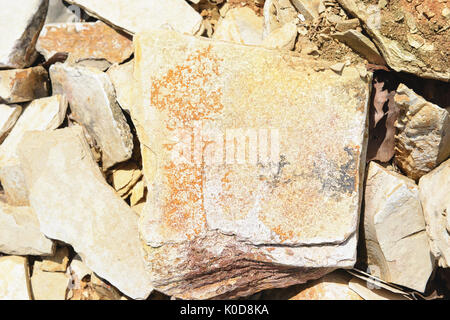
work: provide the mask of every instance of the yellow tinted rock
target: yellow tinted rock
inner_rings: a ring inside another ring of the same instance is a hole
[[[147,244],[147,255],[153,278],[162,292],[184,298],[230,297],[249,294],[268,287],[288,285],[319,277],[335,268],[354,266],[356,250],[356,236],[366,144],[366,121],[370,82],[361,78],[356,67],[350,65],[339,75],[328,69],[328,63],[306,59],[293,53],[208,40],[180,35],[170,31],[162,30],[136,35],[135,40],[135,77],[140,94],[132,109],[132,117],[138,131],[142,148],[144,172],[148,188],[148,198],[140,220],[142,237]],[[287,266],[295,267],[281,278],[275,276]],[[267,272],[257,272],[263,261]],[[229,270],[226,274],[219,272],[225,265]]]

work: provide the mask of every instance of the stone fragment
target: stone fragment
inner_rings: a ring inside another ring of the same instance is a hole
[[[49,87],[48,80],[48,73],[42,66],[25,69],[7,70],[0,70],[0,103],[4,103],[9,104],[27,102],[40,98],[48,96]]]
[[[363,300],[359,295],[349,288],[349,282],[352,277],[344,271],[336,271],[319,279],[308,282],[304,284],[293,286],[288,288],[271,290],[262,293],[261,300],[342,300]]]
[[[357,18],[353,18],[355,19],[343,20],[339,21],[336,25],[336,30],[340,32],[344,32],[352,29],[356,29],[360,24],[358,19]]]
[[[22,112],[22,107],[19,105],[4,105],[0,104],[0,144],[1,144],[6,136],[12,128],[16,122]]]
[[[26,134],[19,148],[19,153],[30,197],[30,203],[39,218],[41,230],[47,237],[59,240],[71,245],[79,254],[88,267],[130,297],[136,299],[145,299],[152,291],[149,274],[145,271],[138,229],[138,217],[106,182],[90,152],[89,146],[80,127],[75,126],[70,128],[44,132],[31,132]]]
[[[142,200],[144,199],[145,193],[145,185],[143,180],[140,180],[133,188],[131,192],[130,202],[130,206],[134,207],[135,206]]]
[[[416,180],[436,167],[450,156],[450,115],[448,111],[436,105],[429,102],[404,85],[400,84],[395,95],[394,100],[400,113],[396,124],[397,132],[395,139],[395,156],[394,161],[406,174],[409,177]]]
[[[438,167],[421,178],[419,182],[420,197],[423,209],[432,252],[440,267],[446,268],[450,267],[450,199],[449,195],[450,185],[450,158]]]
[[[233,42],[241,44],[256,45],[261,45],[263,38],[263,31],[264,23],[263,18],[259,16],[251,9],[247,7],[241,7],[237,8],[233,8],[228,11],[225,17],[220,19],[213,35],[213,39]]]
[[[344,70],[346,64],[342,62],[341,62],[334,64],[330,66],[330,69],[339,74]]]
[[[53,254],[54,250],[54,246],[52,241],[46,238],[40,230],[40,225],[37,216],[30,207],[14,207],[0,200],[0,252],[5,254],[14,255],[26,255],[45,256]]]
[[[291,22],[296,23],[298,13],[292,4],[290,0],[266,0],[264,3],[263,13],[264,21],[264,27],[263,38],[265,38],[271,33],[277,29],[280,28],[286,24]]]
[[[0,257],[0,300],[31,300],[31,294],[29,280],[29,274],[27,258],[26,257],[10,256]]]
[[[286,23],[285,25],[277,29],[272,32],[263,40],[262,45],[263,46],[268,48],[279,49],[293,50],[295,46],[295,41],[297,37],[297,28],[296,24],[292,23]]]
[[[42,271],[51,272],[66,272],[69,260],[69,251],[68,247],[62,247],[58,248],[53,256],[49,256],[43,259],[42,263],[40,264],[40,268]]]
[[[44,23],[46,17],[48,6],[48,0],[36,0],[18,1],[2,0],[0,3],[1,7],[0,16],[0,29],[2,32],[2,36],[0,40],[0,69],[8,68],[11,69],[19,69],[28,67],[34,62],[37,56],[35,49],[35,43]]]
[[[319,16],[319,7],[321,0],[291,0],[291,1],[294,6],[306,19],[311,20],[317,19]]]
[[[131,190],[142,177],[142,173],[138,166],[135,162],[130,161],[122,164],[112,170],[112,174],[111,178],[113,187],[121,197],[128,195]]]
[[[394,293],[390,291],[383,288],[360,279],[354,277],[350,280],[349,284],[349,288],[355,292],[365,300],[409,300],[402,295],[398,293]]]
[[[48,130],[52,130],[58,128],[64,120],[68,105],[67,100],[64,96],[56,95],[51,97],[35,100],[25,107],[23,112],[18,121],[0,147],[0,180],[5,192],[8,202],[13,205],[20,206],[25,206],[29,204],[28,199],[28,194],[24,179],[22,170],[18,162],[16,150],[25,132],[35,130],[41,131]]]
[[[352,29],[344,32],[334,33],[332,36],[347,45],[356,52],[366,59],[371,63],[379,65],[384,65],[385,63],[378,50],[371,40],[365,36],[361,32]]]
[[[144,175],[148,189],[147,201],[140,220],[141,237],[146,242],[147,262],[156,287],[165,294],[182,298],[227,298],[248,295],[263,289],[286,286],[317,278],[335,269],[352,267],[355,262],[356,236],[366,144],[366,120],[370,80],[362,80],[356,66],[348,66],[340,76],[325,67],[327,63],[303,58],[290,52],[189,37],[167,30],[135,35],[135,78],[139,93],[132,109],[132,117],[141,142]],[[315,67],[324,67],[324,72],[314,72]],[[333,127],[332,133],[326,128]]]
[[[69,284],[69,277],[65,273],[57,272],[47,272],[42,269],[42,263],[38,261],[34,263],[33,273],[31,279],[31,286],[34,300],[65,300],[66,296],[67,289]]]
[[[49,0],[49,5],[48,12],[46,17],[45,24],[56,23],[73,23],[81,21],[82,14],[81,10],[78,6],[74,5],[65,5],[63,0]]]
[[[77,254],[71,262],[70,269],[71,284],[67,296],[67,300],[119,300],[123,298],[119,291],[115,288],[96,276],[82,261],[80,257]]]
[[[133,34],[140,31],[156,29],[167,26],[179,32],[193,35],[199,33],[202,29],[202,18],[185,0],[139,0],[117,1],[112,6],[110,0],[68,0],[69,3],[78,5],[85,10],[91,15],[126,32]]]
[[[50,24],[45,25],[37,42],[36,49],[48,60],[56,54],[64,52],[69,53],[68,62],[78,63],[91,60],[96,61],[101,60],[111,63],[120,63],[129,58],[133,52],[133,47],[132,40],[100,21],[93,23],[72,23]]]
[[[435,17],[431,19],[422,19],[423,15],[418,13],[417,2],[398,0],[389,0],[389,10],[381,10],[376,6],[365,1],[351,0],[337,0],[351,15],[360,19],[364,27],[375,43],[389,66],[397,72],[408,72],[424,78],[430,78],[450,82],[450,60],[446,53],[449,49],[450,28],[435,29],[435,25],[445,25],[447,21],[440,14],[446,4],[439,1],[431,1],[433,5],[426,4],[428,15]],[[416,36],[415,44],[418,36],[424,44],[419,47],[412,46],[408,40],[412,33]],[[399,21],[395,21],[399,13],[404,14],[406,18]]]
[[[120,104],[121,108],[129,113],[133,102],[133,94],[134,88],[133,84],[134,80],[133,76],[134,66],[134,60],[125,63],[120,65],[119,64],[115,64],[109,68],[107,72],[113,85],[115,89],[116,97],[118,103]]]
[[[102,152],[102,164],[104,168],[108,168],[116,164],[127,160],[131,158],[133,147],[133,138],[129,126],[123,113],[116,101],[113,85],[106,74],[96,69],[83,67],[72,66],[65,64],[58,63],[50,67],[50,74],[53,86],[53,92],[61,94],[65,94],[70,104],[73,117],[78,123],[84,126],[88,133],[93,139]]]
[[[374,162],[370,162],[365,193],[364,230],[365,237],[364,242],[367,253],[367,263],[371,274],[387,282],[391,282],[400,285],[419,291],[424,292],[429,278],[434,268],[430,247],[425,229],[425,222],[417,186],[413,180],[386,169]]]

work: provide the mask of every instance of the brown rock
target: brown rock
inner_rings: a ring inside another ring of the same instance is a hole
[[[130,57],[133,52],[133,45],[131,40],[126,36],[116,31],[102,22],[98,21],[94,23],[72,23],[50,24],[45,25],[41,33],[36,46],[37,50],[48,60],[55,54],[64,52],[69,53],[69,60],[73,62],[81,62],[85,60],[105,60],[111,63],[120,63]]]
[[[8,70],[0,71],[0,103],[4,103],[9,104],[26,102],[47,96],[49,88],[47,71],[40,66],[26,69]]]

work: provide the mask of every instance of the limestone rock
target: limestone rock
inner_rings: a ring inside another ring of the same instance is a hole
[[[75,126],[70,128],[44,132],[31,132],[26,134],[19,148],[19,153],[30,197],[30,202],[39,219],[42,231],[47,237],[68,243],[78,252],[87,266],[131,298],[144,299],[151,293],[152,287],[148,273],[144,269],[144,265],[138,231],[138,216],[115,193],[107,184],[92,156],[81,127]]]
[[[74,119],[85,128],[102,152],[102,162],[104,168],[108,168],[117,163],[125,161],[131,158],[133,147],[133,138],[128,125],[122,111],[116,101],[115,97],[114,88],[107,74],[93,68],[79,67],[58,63],[50,67],[50,74],[53,86],[53,92],[61,94],[65,94],[70,104]]]
[[[406,174],[409,177],[416,180],[436,167],[450,156],[450,115],[448,111],[436,105],[429,102],[404,85],[400,84],[395,95],[394,100],[400,112],[396,125],[397,131],[395,138],[395,162]]]
[[[117,102],[120,104],[121,108],[129,113],[133,102],[133,94],[134,88],[133,84],[134,80],[133,76],[134,66],[134,60],[125,63],[120,65],[119,64],[115,64],[109,68],[107,72],[113,85],[115,89]]]
[[[64,120],[68,105],[65,97],[60,95],[56,95],[51,97],[35,100],[27,106],[11,131],[0,147],[0,180],[5,191],[8,202],[13,205],[22,206],[28,205],[28,193],[26,188],[22,170],[18,162],[16,150],[25,132],[35,130],[41,131],[57,129]]]
[[[30,207],[14,207],[0,200],[0,252],[12,255],[29,255],[44,256],[53,254],[54,250],[53,242],[45,237],[40,230],[40,225],[37,216]]]
[[[40,268],[42,271],[51,272],[66,272],[68,266],[69,258],[69,251],[68,247],[61,247],[59,248],[58,248],[53,256],[49,256],[43,259],[42,263],[40,264]]]
[[[124,31],[132,34],[140,31],[158,29],[165,26],[169,26],[173,29],[181,33],[196,34],[202,29],[202,18],[185,0],[139,0],[117,1],[112,6],[110,0],[68,0],[67,2],[78,5],[92,15]]]
[[[145,185],[143,180],[140,180],[133,188],[131,192],[130,203],[131,206],[133,207],[137,205],[140,201],[144,199],[145,195]]]
[[[25,69],[7,70],[0,71],[0,102],[9,104],[16,103],[28,102],[32,100],[48,96],[49,87],[48,82],[48,73],[42,66]]]
[[[450,28],[446,27],[446,20],[440,14],[446,3],[438,1],[431,1],[418,6],[416,2],[406,2],[402,0],[393,0],[389,2],[389,10],[363,1],[353,0],[337,0],[351,15],[360,19],[364,27],[375,43],[389,66],[396,71],[408,72],[424,78],[430,78],[450,82],[450,63],[447,53],[449,48]],[[433,12],[434,16],[429,19],[422,19],[424,10],[420,10],[420,7],[428,7],[430,2],[434,4],[426,11]],[[405,19],[396,19],[401,14]],[[435,26],[441,26],[438,31]],[[410,39],[414,39],[413,44]]]
[[[263,38],[263,29],[264,23],[263,18],[259,16],[251,9],[247,7],[242,7],[238,8],[233,8],[228,11],[225,17],[220,19],[216,27],[216,29],[213,35],[213,39],[233,42],[241,44],[256,45],[261,45]]]
[[[34,0],[20,1],[0,0],[1,9],[0,14],[0,28],[2,35],[0,42],[0,69],[6,68],[17,69],[24,68],[30,66],[36,58],[35,43],[43,25],[46,17],[48,6],[48,0]]]
[[[286,23],[285,25],[277,29],[272,32],[266,37],[262,43],[262,46],[275,49],[280,49],[293,50],[295,46],[295,41],[297,37],[297,28],[296,24],[292,23]]]
[[[323,277],[317,280],[311,281],[305,284],[298,285],[287,288],[270,290],[262,293],[261,300],[342,300],[363,300],[359,295],[349,288],[349,282],[352,277],[344,271],[338,270]]]
[[[370,80],[362,80],[356,67],[348,66],[340,76],[325,67],[328,63],[302,58],[292,52],[213,41],[185,36],[166,30],[151,32],[135,36],[135,78],[139,93],[132,109],[132,116],[141,142],[144,174],[148,190],[147,200],[140,222],[141,237],[146,242],[147,262],[157,288],[163,293],[182,298],[227,298],[247,295],[266,288],[282,287],[320,277],[336,268],[351,268],[355,262],[356,236],[366,144],[366,119]],[[324,72],[316,72],[317,67],[322,67]]]
[[[294,6],[306,19],[313,20],[318,18],[319,16],[319,7],[322,0],[291,0],[291,1]]]
[[[266,0],[264,3],[263,13],[264,21],[264,26],[263,37],[265,38],[274,31],[280,28],[286,24],[291,22],[295,23],[298,14],[296,9],[292,4],[290,0]]]
[[[440,267],[446,268],[450,267],[450,199],[449,195],[450,185],[450,159],[449,159],[431,172],[421,178],[419,182],[420,196],[422,203],[427,229],[432,251],[437,260]]]
[[[31,279],[31,286],[34,300],[65,300],[67,290],[69,283],[69,277],[65,273],[57,272],[47,272],[42,270],[42,263],[38,261],[34,263],[33,273]]]
[[[332,36],[347,45],[364,58],[368,60],[368,62],[379,65],[384,65],[385,61],[372,41],[360,32],[356,30],[351,29],[343,32],[334,33]]]
[[[425,222],[417,186],[414,181],[394,172],[390,171],[372,161],[369,166],[365,194],[364,228],[365,236],[365,245],[368,257],[367,263],[372,274],[385,281],[395,283],[418,291],[423,292],[434,267],[427,235],[425,228]]]
[[[1,144],[6,136],[12,128],[16,122],[22,112],[22,107],[19,105],[4,105],[0,104],[0,144]]]
[[[121,197],[128,195],[129,193],[139,180],[142,176],[142,173],[138,166],[135,162],[126,162],[113,169],[111,178],[113,187]]]
[[[68,60],[75,63],[87,60],[103,60],[112,63],[120,63],[130,57],[133,52],[133,45],[131,40],[127,37],[100,21],[93,23],[72,23],[50,24],[45,25],[41,33],[37,43],[36,48],[47,60],[57,53],[68,52],[69,56]]]
[[[56,23],[71,23],[80,22],[82,14],[80,9],[77,5],[72,5],[66,6],[62,0],[49,0],[49,5],[48,12],[46,17],[45,24]]]
[[[29,280],[29,274],[27,258],[25,257],[9,256],[0,257],[0,300],[31,300],[31,296]]]

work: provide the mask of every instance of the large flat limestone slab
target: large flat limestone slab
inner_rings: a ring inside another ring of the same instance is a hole
[[[251,293],[269,287],[305,281],[333,268],[354,266],[357,230],[366,144],[366,121],[370,79],[362,79],[357,67],[347,67],[340,76],[329,69],[327,64],[305,59],[295,54],[180,35],[174,32],[162,30],[136,35],[135,40],[135,75],[138,98],[130,110],[143,147],[144,173],[150,193],[141,220],[141,234],[147,245],[148,260],[154,280],[163,292],[186,298],[228,297]]]

